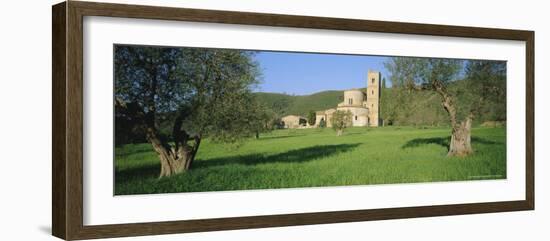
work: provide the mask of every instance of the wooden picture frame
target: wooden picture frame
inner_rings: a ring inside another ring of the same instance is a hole
[[[347,19],[237,12],[175,8],[87,2],[67,1],[53,6],[52,23],[53,28],[52,37],[53,124],[52,175],[52,232],[54,236],[69,240],[180,233],[238,229],[258,228],[392,219],[530,210],[534,210],[534,35],[534,31],[483,28],[424,24]],[[457,37],[524,41],[526,45],[525,57],[526,65],[526,114],[525,199],[496,202],[358,210],[274,215],[142,223],[131,223],[87,226],[83,224],[83,49],[83,16],[97,16],[219,23],[356,31]]]

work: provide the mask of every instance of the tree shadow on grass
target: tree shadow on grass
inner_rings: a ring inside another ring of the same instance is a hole
[[[246,155],[231,156],[204,160],[197,159],[193,164],[192,170],[197,169],[234,164],[253,165],[271,163],[301,163],[350,151],[360,145],[356,143],[356,144],[322,145],[292,150],[285,152],[271,155],[267,155],[262,153],[257,153]],[[160,171],[160,163],[155,164],[148,164],[137,167],[120,170],[116,170],[115,175],[115,183],[121,183],[136,179],[157,178]]]
[[[321,145],[315,146],[292,150],[286,152],[269,155],[258,153],[246,155],[233,156],[203,160],[198,160],[194,163],[193,168],[206,168],[214,166],[219,166],[231,164],[252,165],[271,163],[300,163],[310,161],[315,159],[322,158],[350,151],[360,145],[358,144],[341,144],[337,145]]]
[[[132,151],[124,150],[116,150],[115,148],[115,155],[121,156],[125,157],[123,156],[135,155],[145,153],[150,153],[154,152],[154,151],[150,144],[146,147],[148,148],[140,148],[136,150],[130,150]]]
[[[305,134],[295,134],[293,135],[288,135],[272,136],[264,136],[260,135],[260,138],[258,140],[262,141],[263,140],[281,139],[287,138],[291,138],[296,137],[305,136]]]
[[[413,139],[409,141],[402,146],[402,149],[418,147],[424,145],[431,144],[435,144],[439,145],[448,149],[449,147],[451,137],[447,137],[443,137],[423,138],[419,138]],[[496,144],[500,142],[497,142],[477,137],[471,137],[471,141],[473,145],[475,143],[482,144]]]
[[[141,179],[139,180],[150,178],[158,178],[160,171],[160,162],[158,163],[154,163],[143,165],[137,167],[120,170],[117,169],[115,172],[115,183],[121,183],[129,181],[135,179]]]

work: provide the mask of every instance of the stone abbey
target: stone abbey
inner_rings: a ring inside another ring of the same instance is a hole
[[[326,122],[327,127],[331,127],[332,114],[337,111],[350,111],[352,114],[352,126],[366,126],[375,127],[381,125],[379,115],[380,93],[381,95],[380,82],[381,76],[380,72],[368,70],[366,92],[360,89],[353,89],[344,91],[344,101],[338,104],[337,107],[316,112],[316,126],[318,126],[322,119]]]
[[[364,89],[355,89],[345,90],[343,94],[343,102],[339,103],[336,107],[324,110],[316,111],[316,123],[312,127],[318,127],[323,120],[328,128],[332,126],[331,120],[334,112],[338,111],[348,111],[352,113],[352,126],[363,126],[376,127],[382,125],[380,118],[380,105],[381,85],[380,87],[381,76],[380,72],[369,70],[367,76],[367,87],[365,92]],[[301,127],[300,123],[300,119],[305,119],[304,117],[291,115],[282,118],[286,128],[297,128]]]

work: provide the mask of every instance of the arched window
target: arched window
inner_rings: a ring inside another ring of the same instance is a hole
[[[359,119],[357,118],[359,117],[355,116],[355,120]]]
[[[374,85],[375,82],[375,78],[372,78],[371,81]]]

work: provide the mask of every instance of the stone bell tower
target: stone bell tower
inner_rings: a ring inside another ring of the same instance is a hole
[[[367,77],[367,92],[366,94],[367,98],[366,102],[368,110],[369,108],[368,126],[378,126],[382,124],[379,118],[380,114],[379,106],[380,102],[380,97],[381,91],[380,86],[381,76],[380,72],[374,71],[369,70]]]

